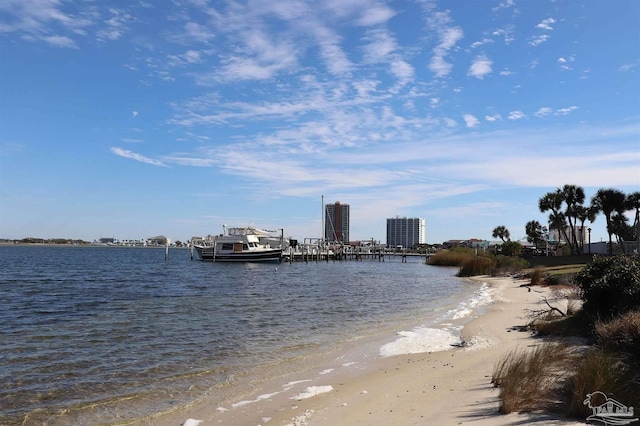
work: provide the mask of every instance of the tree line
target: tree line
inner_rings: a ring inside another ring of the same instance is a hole
[[[578,234],[584,232],[586,222],[593,223],[599,214],[604,214],[606,222],[606,227],[609,238],[608,251],[612,253],[613,235],[621,246],[624,254],[624,246],[621,242],[638,240],[640,231],[640,192],[636,191],[628,194],[614,188],[600,188],[591,199],[589,204],[585,204],[585,193],[583,187],[567,184],[543,195],[538,202],[538,206],[541,213],[549,212],[549,230],[556,230],[560,236],[567,244],[572,254],[584,254],[584,238],[578,238]],[[530,220],[525,227],[527,241],[538,247],[545,245],[548,239],[546,227],[535,220]],[[504,242],[510,241],[510,232],[503,226],[498,226],[493,231],[493,238],[499,238]],[[625,213],[629,211],[635,211],[635,218],[632,226]]]

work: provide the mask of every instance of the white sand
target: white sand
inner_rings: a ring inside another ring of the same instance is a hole
[[[348,365],[328,365],[316,371],[301,373],[299,377],[286,377],[286,383],[269,382],[260,384],[254,395],[223,408],[204,401],[194,407],[154,418],[143,424],[180,426],[188,419],[201,420],[200,426],[219,425],[267,426],[403,425],[512,425],[521,424],[556,425],[574,425],[583,423],[559,419],[539,414],[518,414],[498,415],[498,391],[490,382],[494,366],[503,355],[516,348],[524,349],[541,343],[527,332],[518,329],[530,322],[525,310],[539,309],[542,298],[550,291],[546,288],[535,287],[531,289],[519,286],[526,281],[480,277],[482,281],[489,283],[494,291],[494,301],[481,316],[465,324],[462,332],[463,338],[470,346],[438,352],[382,357]]]

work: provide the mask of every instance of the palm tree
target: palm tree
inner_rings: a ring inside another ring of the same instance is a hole
[[[564,199],[564,197],[560,190],[555,191],[557,192],[549,192],[539,199],[539,208],[542,213],[549,211],[551,212],[549,219],[550,228],[556,229],[559,233],[559,236],[563,236],[567,243],[571,243],[566,232],[566,216],[561,210]]]
[[[563,188],[558,190],[562,195],[563,200],[566,204],[565,216],[566,216],[570,229],[571,239],[569,242],[572,254],[576,254],[578,252],[579,246],[577,239],[576,231],[577,219],[576,214],[579,208],[585,200],[584,188],[574,185],[567,185],[569,184],[563,186]]]
[[[640,253],[640,192],[637,191],[632,193],[628,194],[626,198],[627,210],[635,210],[635,217],[633,227],[635,234],[635,238],[638,244],[638,253]]]
[[[607,227],[607,231],[609,236],[609,254],[612,254],[612,235],[614,232],[614,227],[612,223],[612,212],[624,209],[625,195],[622,191],[616,189],[610,188],[608,189],[599,189],[596,194],[592,197],[591,206],[597,213],[601,212],[605,215]]]
[[[582,231],[582,235],[584,235],[584,224],[587,219],[590,223],[594,222],[597,215],[597,211],[590,207],[580,206],[575,207],[575,218],[580,221],[580,228]],[[580,246],[580,254],[584,253],[584,239],[583,237]]]
[[[540,243],[544,241],[542,227],[540,223],[536,220],[532,220],[527,223],[525,227],[527,237],[527,241],[535,245],[536,248],[539,248]]]
[[[495,228],[494,228],[492,236],[494,237],[492,238],[499,238],[504,242],[510,241],[510,233],[506,227],[504,226],[499,226]]]

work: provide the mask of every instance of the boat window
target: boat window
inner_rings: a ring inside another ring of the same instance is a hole
[[[248,250],[248,245],[247,244],[243,244],[243,250]]]
[[[231,243],[223,243],[221,249],[224,250],[233,250],[233,244]]]

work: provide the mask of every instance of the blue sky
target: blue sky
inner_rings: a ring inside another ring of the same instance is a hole
[[[640,190],[640,2],[632,0],[575,1],[513,0],[460,1],[290,0],[266,1],[127,1],[5,0],[0,3],[0,238],[146,238],[163,233],[174,241],[221,231],[221,225],[285,228],[285,233],[300,239],[321,236],[321,201],[348,203],[351,207],[350,239],[386,239],[386,217],[425,217],[428,242],[473,238],[491,239],[493,227],[505,225],[515,240],[525,236],[526,221],[547,219],[538,209],[538,198],[564,184],[582,185],[589,199],[599,188],[614,187],[627,193]],[[602,215],[593,224],[592,241],[607,239]]]

